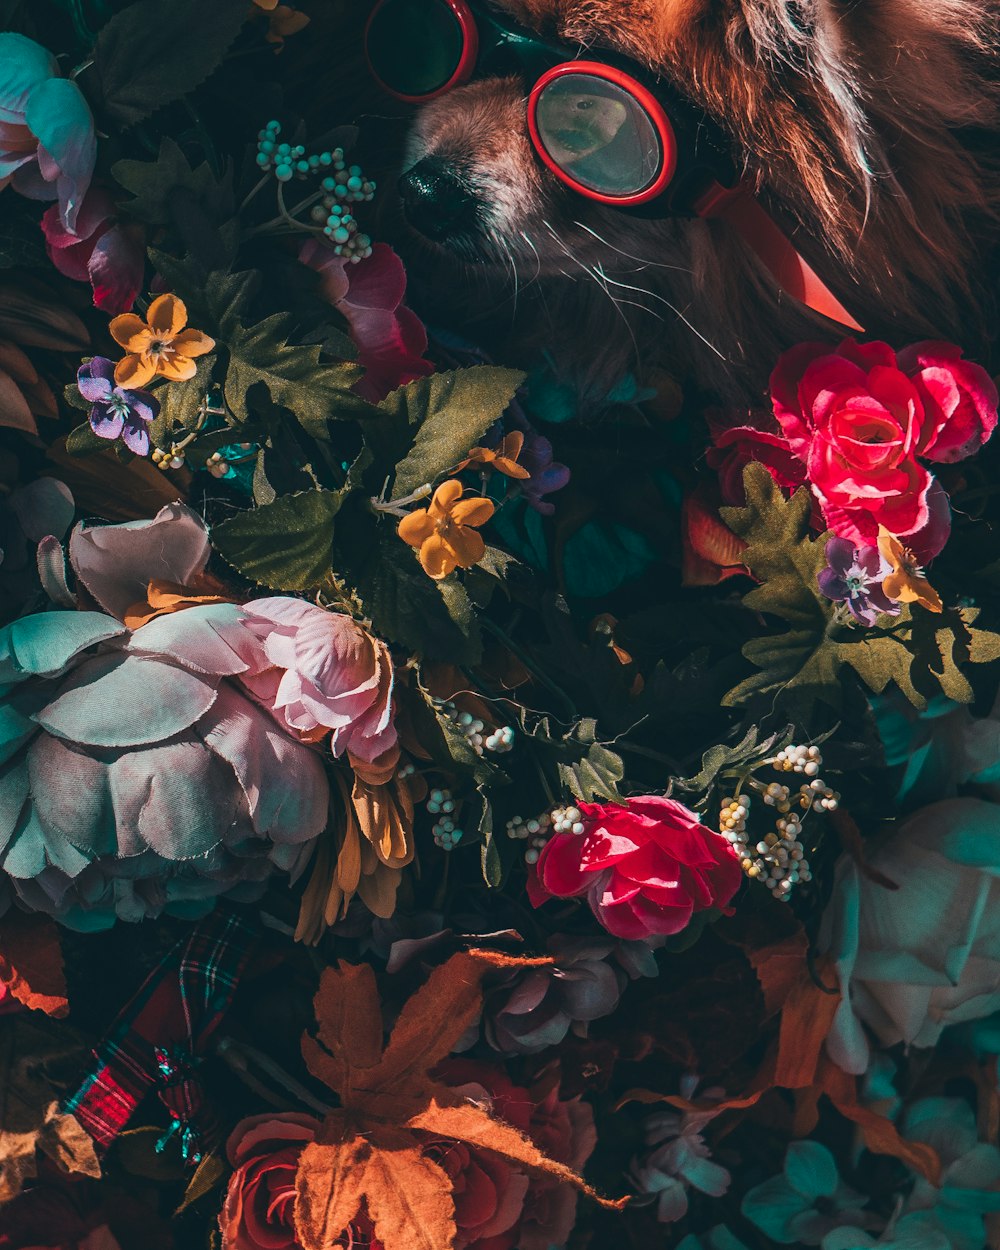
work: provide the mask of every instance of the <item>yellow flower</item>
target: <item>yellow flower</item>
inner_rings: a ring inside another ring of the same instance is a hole
[[[497,448],[493,449],[477,446],[470,449],[467,458],[458,465],[453,472],[458,473],[474,464],[490,466],[506,476],[517,479],[528,479],[531,473],[517,462],[524,443],[524,434],[520,431],[513,431],[505,437]]]
[[[398,525],[398,534],[407,543],[418,550],[421,564],[430,577],[437,579],[444,578],[457,567],[470,568],[481,559],[485,551],[485,541],[476,530],[492,517],[495,505],[489,500],[479,496],[462,499],[463,486],[453,478],[438,487],[428,508],[409,513]]]
[[[128,313],[113,318],[109,327],[112,338],[129,353],[115,366],[115,380],[118,385],[131,388],[144,387],[158,375],[173,381],[186,381],[196,374],[195,358],[206,354],[214,348],[216,341],[199,331],[186,328],[187,311],[183,301],[171,294],[164,294],[151,301],[145,320],[136,314]]]
[[[882,581],[882,588],[887,597],[896,602],[919,603],[931,612],[940,613],[944,607],[940,597],[925,577],[912,552],[904,546],[896,536],[880,525],[877,543],[880,554],[892,566],[892,572]]]

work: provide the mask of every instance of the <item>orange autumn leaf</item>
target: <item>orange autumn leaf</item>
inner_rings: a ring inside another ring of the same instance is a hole
[[[0,922],[0,980],[14,997],[26,1006],[58,1018],[66,1015],[69,1008],[59,930],[49,917],[10,912]]]
[[[453,955],[403,1007],[387,1044],[383,1045],[383,1022],[374,972],[369,965],[343,965],[325,970],[314,1004],[318,1027],[316,1036],[304,1035],[301,1048],[310,1073],[337,1093],[341,1106],[327,1116],[317,1138],[303,1151],[297,1172],[295,1217],[297,1238],[305,1250],[328,1250],[364,1204],[385,1250],[448,1250],[456,1234],[451,1178],[424,1149],[431,1140],[450,1139],[496,1153],[517,1166],[565,1180],[609,1208],[619,1209],[625,1204],[600,1198],[572,1169],[547,1157],[529,1137],[431,1076],[435,1066],[447,1057],[482,1008],[482,979],[491,968],[533,966],[552,962],[511,957],[485,950]]]

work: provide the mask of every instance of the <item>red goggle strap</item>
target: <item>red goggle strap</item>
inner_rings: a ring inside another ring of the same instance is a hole
[[[858,332],[865,331],[796,249],[788,237],[753,195],[749,188],[743,185],[728,189],[714,182],[694,205],[694,210],[701,218],[725,220],[740,236],[761,260],[782,289],[798,301],[829,319]]]

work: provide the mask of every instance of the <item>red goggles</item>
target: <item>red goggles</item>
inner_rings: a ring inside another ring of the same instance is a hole
[[[365,34],[366,55],[372,74],[386,91],[405,102],[424,103],[479,76],[516,74],[531,85],[527,113],[528,132],[538,157],[565,186],[591,200],[648,216],[680,214],[725,218],[744,238],[787,292],[826,316],[858,331],[862,328],[839,303],[748,189],[739,185],[726,137],[708,118],[662,80],[654,79],[628,60],[602,51],[600,61],[574,58],[569,48],[528,31],[473,0],[379,0],[368,21]]]

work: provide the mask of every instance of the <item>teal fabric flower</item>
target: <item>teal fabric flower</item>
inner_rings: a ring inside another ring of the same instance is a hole
[[[891,1223],[880,1237],[876,1238],[861,1228],[845,1227],[834,1230],[825,1236],[821,1244],[821,1250],[869,1250],[882,1247],[894,1250],[952,1250],[952,1244],[944,1233],[934,1225],[932,1220],[923,1213],[913,1213]]]
[[[20,194],[42,201],[58,199],[61,219],[67,231],[75,233],[76,220],[92,177],[96,156],[96,139],[92,114],[76,83],[61,76],[57,60],[46,49],[19,33],[0,32],[0,189],[11,183]]]
[[[783,1244],[819,1245],[826,1234],[843,1224],[867,1228],[878,1222],[863,1210],[866,1198],[840,1180],[835,1159],[827,1148],[817,1142],[801,1141],[789,1145],[784,1164],[783,1173],[751,1189],[745,1196],[741,1207],[743,1215],[774,1241]]]
[[[973,1108],[961,1098],[930,1097],[920,1100],[908,1108],[902,1119],[901,1131],[907,1139],[928,1143],[938,1152],[943,1168],[940,1188],[918,1175],[907,1203],[907,1212],[923,1212],[927,1221],[944,1234],[953,1250],[982,1250],[986,1243],[983,1215],[1000,1211],[1000,1152],[994,1144],[980,1142]]]
[[[725,1225],[718,1225],[713,1228],[696,1236],[692,1234],[685,1237],[677,1246],[677,1250],[748,1250],[744,1243],[737,1238]]]

